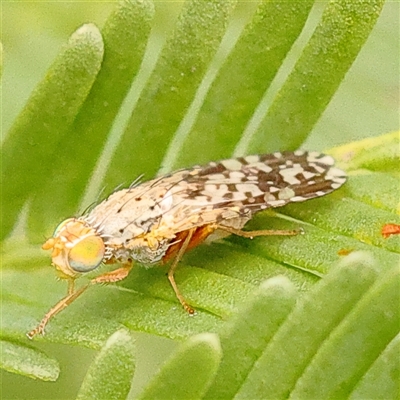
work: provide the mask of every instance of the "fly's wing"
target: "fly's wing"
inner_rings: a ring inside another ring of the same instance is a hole
[[[225,218],[233,218],[243,216],[249,216],[258,211],[273,207],[279,207],[291,202],[300,202],[325,195],[342,186],[346,180],[346,174],[339,169],[334,167],[334,159],[330,156],[315,152],[299,151],[292,152],[277,152],[272,154],[256,155],[229,159],[190,169],[178,171],[161,179],[162,186],[169,186],[166,181],[170,182],[169,193],[173,194],[173,200],[165,212],[170,215],[176,212],[184,210],[183,214],[176,217],[177,225],[182,225],[179,229],[187,229],[205,223],[219,222]]]

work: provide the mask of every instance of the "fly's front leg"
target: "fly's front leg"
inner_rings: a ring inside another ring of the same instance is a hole
[[[216,225],[216,229],[222,230],[238,236],[249,238],[251,239],[258,236],[293,236],[305,233],[302,228],[294,230],[268,230],[248,231],[244,231],[230,227],[225,226],[221,225]]]
[[[102,274],[97,277],[92,279],[89,283],[74,292],[74,280],[70,279],[68,282],[68,295],[62,299],[53,307],[46,314],[36,328],[31,331],[27,334],[27,338],[31,339],[38,334],[44,334],[44,329],[47,324],[50,320],[52,318],[64,309],[80,296],[86,289],[92,285],[99,284],[112,283],[117,282],[126,278],[133,266],[132,262],[124,264],[121,268]]]
[[[123,267],[117,269],[103,274],[98,276],[99,277],[93,278],[90,282],[90,284],[101,284],[114,283],[122,280],[126,278],[133,267],[133,263],[132,262],[128,262],[124,264],[123,263]]]
[[[31,339],[38,334],[44,334],[44,329],[48,322],[52,318],[64,309],[83,293],[91,284],[86,285],[74,292],[70,292],[70,290],[73,290],[73,285],[69,284],[68,290],[69,294],[58,302],[58,303],[47,312],[41,321],[36,328],[27,333],[27,338]]]

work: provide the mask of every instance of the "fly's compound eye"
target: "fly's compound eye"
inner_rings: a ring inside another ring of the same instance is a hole
[[[91,271],[98,267],[101,263],[103,259],[105,251],[105,246],[103,240],[98,236],[93,235],[84,238],[72,247],[68,254],[68,261],[69,265],[74,271],[83,273]]]

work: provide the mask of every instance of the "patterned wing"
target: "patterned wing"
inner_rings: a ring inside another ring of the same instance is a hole
[[[272,154],[253,155],[213,162],[201,167],[195,167],[184,177],[178,186],[182,185],[184,188],[179,195],[187,205],[219,209],[237,207],[249,214],[271,207],[279,207],[291,202],[300,202],[325,195],[337,189],[346,182],[346,174],[339,169],[334,167],[334,159],[330,156],[316,152],[308,152],[299,150],[294,152],[276,152]]]
[[[327,194],[340,187],[346,180],[345,173],[334,166],[334,161],[332,157],[316,152],[295,151],[233,158],[177,171],[150,181],[115,192],[106,200],[95,207],[85,219],[91,224],[100,227],[104,235],[123,240],[128,240],[154,230],[167,237],[171,237],[176,233],[198,226],[237,220],[237,226],[241,226],[256,212],[272,207],[279,207],[291,202],[300,202]]]

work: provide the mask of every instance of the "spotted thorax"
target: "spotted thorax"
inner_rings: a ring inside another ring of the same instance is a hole
[[[280,231],[266,230],[251,232],[241,230],[254,213],[272,207],[279,207],[291,202],[300,202],[325,195],[342,186],[346,179],[345,173],[334,166],[333,157],[316,152],[298,151],[292,152],[277,152],[272,154],[256,155],[229,159],[177,171],[141,184],[136,182],[128,188],[116,191],[85,215],[63,221],[56,229],[52,237],[44,243],[43,249],[52,250],[52,262],[62,277],[68,280],[68,294],[47,313],[39,325],[27,335],[31,338],[38,333],[44,333],[44,328],[49,320],[73,301],[91,285],[120,281],[128,275],[134,261],[150,266],[157,263],[172,260],[168,278],[182,306],[190,313],[195,313],[180,293],[174,279],[174,272],[179,261],[187,250],[196,246],[205,240],[209,241],[231,234],[248,237],[268,235],[296,235],[300,230]],[[77,277],[98,267],[104,263],[120,263],[120,268],[100,275],[81,288],[74,290],[74,282]]]

